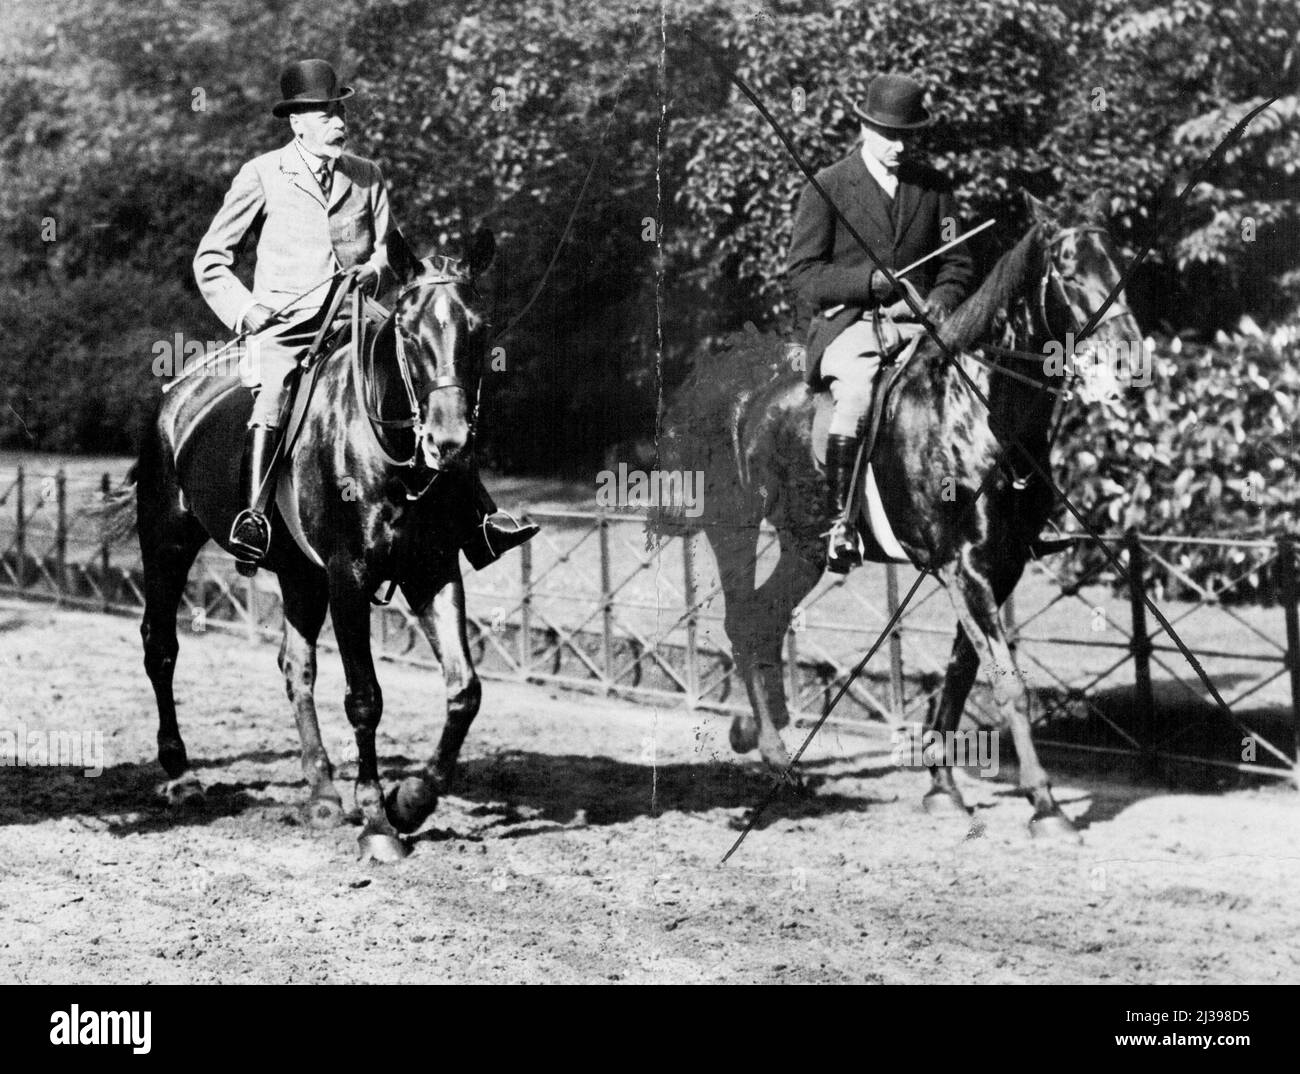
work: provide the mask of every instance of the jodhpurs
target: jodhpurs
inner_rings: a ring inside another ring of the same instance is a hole
[[[923,332],[922,326],[914,322],[882,319],[882,340],[878,340],[871,317],[867,315],[850,325],[828,345],[821,359],[820,370],[822,377],[828,381],[834,407],[829,430],[831,434],[856,438],[861,433],[872,404],[873,382],[881,360],[881,343],[887,348],[900,339],[911,339]]]

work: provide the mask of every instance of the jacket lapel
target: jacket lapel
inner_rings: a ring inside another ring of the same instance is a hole
[[[865,213],[869,217],[874,228],[883,236],[892,236],[894,232],[890,214],[888,197],[871,176],[861,156],[861,146],[853,151],[850,169],[850,182],[855,189],[854,204],[861,206]]]
[[[324,208],[326,203],[316,179],[308,170],[294,144],[291,143],[280,152],[280,169],[288,181],[305,192]],[[337,189],[337,177],[335,183]]]

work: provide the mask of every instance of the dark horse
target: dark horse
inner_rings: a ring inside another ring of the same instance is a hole
[[[1051,511],[1052,493],[1016,448],[1001,450],[998,432],[1012,430],[1045,472],[1054,399],[1044,361],[1023,358],[1079,330],[1120,278],[1106,230],[1094,224],[1066,227],[1032,201],[1036,221],[1018,244],[1000,259],[986,281],[939,329],[992,406],[992,417],[933,340],[926,338],[897,381],[871,458],[884,506],[897,538],[914,565],[937,576],[952,600],[960,621],[939,704],[931,710],[926,730],[955,731],[981,659],[990,663],[995,703],[1012,734],[1020,762],[1020,787],[1034,805],[1031,831],[1073,834],[1036,755],[1024,706],[1026,688],[1014,663],[997,612],[1019,580]],[[743,344],[692,373],[665,414],[660,441],[661,467],[704,471],[703,511],[695,521],[662,515],[657,528],[663,534],[702,527],[716,555],[725,599],[725,626],[753,713],[734,720],[730,740],[739,753],[758,747],[766,764],[785,772],[790,758],[778,732],[789,720],[783,689],[782,642],[795,608],[826,570],[824,478],[814,459],[811,440],[814,399],[775,341],[767,348]],[[949,767],[932,765],[927,810],[966,809]],[[770,578],[756,586],[758,528],[765,517],[777,530],[781,553]],[[1099,342],[1141,339],[1131,313],[1117,305],[1108,311],[1094,338]],[[1022,356],[999,355],[994,364],[1013,375],[991,374],[967,352],[994,341]]]
[[[403,288],[390,315],[375,332],[372,366],[354,357],[351,344],[325,358],[292,456],[283,467],[270,553],[263,565],[278,576],[284,607],[284,632],[279,659],[302,742],[302,765],[310,793],[305,813],[312,824],[335,825],[344,817],[332,767],[321,740],[313,698],[317,638],[328,608],[346,675],[345,711],[355,733],[359,762],[355,800],[362,817],[361,852],[389,859],[405,853],[397,833],[413,831],[429,816],[452,778],[459,750],[480,705],[481,688],[468,650],[455,521],[469,486],[472,392],[486,345],[487,322],[475,308],[474,278],[492,262],[496,246],[490,232],[480,231],[470,245],[467,277],[444,275],[416,260],[397,232],[388,241],[389,264]],[[119,495],[114,512],[135,501],[145,583],[144,654],[159,709],[159,759],[170,781],[164,790],[174,803],[202,795],[178,728],[172,683],[177,654],[176,613],[194,557],[209,538],[226,548],[232,520],[241,507],[241,449],[252,396],[231,377],[210,376],[172,386],[144,440],[131,488]],[[421,773],[382,795],[375,740],[383,703],[370,648],[370,598],[384,582],[397,582],[440,661],[446,686],[447,718],[436,753]],[[177,457],[174,446],[178,413],[199,414]]]

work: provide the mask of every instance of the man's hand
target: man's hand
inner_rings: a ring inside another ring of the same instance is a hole
[[[378,269],[369,264],[360,264],[348,270],[353,282],[353,285],[361,290],[363,294],[373,295],[378,287],[380,275]]]
[[[878,270],[872,269],[870,276],[869,286],[872,297],[883,304],[894,295],[895,289],[886,277]]]
[[[270,308],[261,304],[255,304],[244,315],[242,319],[244,330],[249,333],[256,333],[261,332],[279,319],[278,315]]]

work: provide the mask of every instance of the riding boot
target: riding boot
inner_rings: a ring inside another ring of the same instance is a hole
[[[241,574],[252,574],[269,550],[271,535],[270,523],[267,515],[256,508],[259,491],[269,471],[276,445],[275,428],[258,425],[249,429],[246,435],[246,452],[245,491],[248,505],[234,520],[229,539]]]
[[[849,501],[858,449],[858,438],[831,433],[828,437],[826,464],[828,511],[833,521],[828,534],[828,550],[827,567],[832,573],[845,574],[862,562],[861,552],[854,529],[845,517],[846,508]]]
[[[532,523],[520,524],[510,517],[510,529],[493,522],[492,516],[499,512],[495,503],[475,471],[473,478],[473,498],[462,543],[466,557],[475,570],[482,570],[510,550],[528,541],[539,532],[540,527]]]

